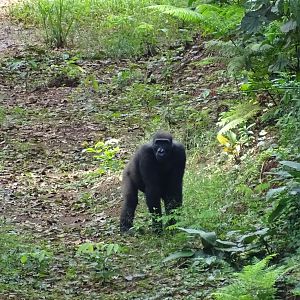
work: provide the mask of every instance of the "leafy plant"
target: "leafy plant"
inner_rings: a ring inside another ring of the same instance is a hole
[[[119,89],[120,88],[123,88],[132,84],[137,81],[141,81],[142,80],[144,76],[143,75],[140,71],[133,69],[128,69],[126,70],[125,70],[118,72],[117,76],[114,77],[112,81],[112,83],[117,85]]]
[[[112,139],[105,142],[100,141],[96,143],[93,147],[89,147],[83,150],[85,151],[83,152],[92,153],[94,158],[100,162],[100,169],[101,173],[105,173],[109,170],[118,170],[122,167],[123,163],[119,158],[118,160],[117,154],[119,153],[120,149],[116,144],[117,144],[117,140]]]
[[[241,135],[243,135],[243,139],[238,139],[236,134],[231,130],[245,123],[250,119],[254,117],[261,109],[258,103],[251,100],[249,101],[245,101],[234,106],[227,112],[222,113],[218,125],[222,126],[217,135],[217,139],[222,146],[225,153],[238,157],[242,146],[243,142],[246,142],[244,132],[239,130]]]
[[[299,74],[300,66],[300,56],[299,52],[300,36],[300,4],[298,0],[280,0],[275,2],[270,0],[254,1],[249,1],[246,2],[249,9],[243,18],[241,24],[241,29],[245,34],[244,39],[248,45],[256,43],[256,49],[263,49],[267,50],[266,54],[264,57],[268,63],[270,72],[274,72],[281,71],[287,68],[293,69]]]
[[[217,136],[217,139],[223,148],[223,150],[226,154],[231,155],[235,156],[233,157],[238,157],[241,149],[241,145],[239,141],[238,142],[237,137],[235,133],[231,131],[227,131],[226,134],[220,134],[220,132]]]
[[[146,108],[147,112],[151,112],[152,109],[160,102],[161,102],[166,99],[166,97],[163,90],[162,89],[161,85],[156,84],[152,85],[148,85],[143,83],[135,83],[131,85],[131,86],[128,90],[124,96],[123,101],[125,104],[130,105],[131,108],[133,106],[138,107],[142,107]]]
[[[61,48],[65,46],[68,38],[73,27],[76,19],[75,20],[74,4],[75,4],[74,0],[55,0],[51,1],[47,0],[38,0],[32,3],[34,8],[36,5],[38,16],[41,20],[41,22],[46,38],[46,42],[56,47]]]
[[[176,7],[171,5],[154,5],[147,8],[152,9],[154,9],[159,11],[165,14],[173,16],[183,21],[191,23],[200,23],[201,19],[201,15],[197,12],[189,8]]]
[[[252,300],[258,300],[275,299],[275,295],[276,289],[274,286],[277,280],[284,272],[283,268],[267,267],[269,262],[273,256],[269,256],[264,259],[260,261],[253,265],[249,265],[244,267],[241,273],[235,273],[235,278],[231,284],[226,287],[222,288],[217,292],[213,293],[213,297],[217,300],[233,300],[237,299]]]
[[[260,110],[260,106],[259,105],[256,101],[251,100],[249,101],[244,101],[235,105],[227,112],[222,113],[218,125],[222,126],[223,127],[219,130],[218,134],[222,134],[237,127],[239,125],[244,123],[255,116]]]
[[[77,201],[73,203],[73,207],[77,210],[91,208],[95,201],[94,196],[89,193],[84,193],[79,196]]]
[[[35,250],[31,252],[27,252],[21,253],[20,258],[20,262],[22,263],[23,267],[26,272],[32,272],[33,270],[39,274],[41,276],[47,272],[49,265],[50,262],[53,256],[53,253],[49,252],[50,251],[35,249],[37,250]]]
[[[79,246],[76,252],[76,256],[83,259],[86,266],[90,272],[92,272],[94,277],[103,281],[108,280],[114,274],[114,270],[110,263],[110,257],[119,253],[122,251],[121,247],[117,244],[112,244],[87,242],[80,245]]]
[[[17,20],[40,26],[44,31],[46,42],[50,45],[57,47],[63,47],[73,41],[75,46],[88,55],[95,57],[102,57],[104,56],[116,58],[127,57],[137,57],[143,55],[152,55],[156,53],[158,48],[172,45],[177,40],[185,41],[191,39],[191,33],[186,30],[182,30],[177,20],[167,16],[163,18],[159,14],[151,13],[145,8],[151,5],[158,4],[172,4],[176,1],[168,0],[121,0],[117,2],[113,0],[104,1],[100,0],[27,0],[16,4],[12,10],[11,13]]]
[[[281,167],[277,172],[268,172],[277,177],[273,180],[281,184],[281,186],[269,190],[266,196],[267,200],[273,200],[274,204],[273,208],[268,218],[268,222],[272,229],[273,234],[282,236],[283,242],[286,240],[286,235],[294,237],[296,239],[292,239],[287,243],[293,248],[298,246],[297,239],[299,233],[300,223],[299,219],[300,209],[300,163],[293,161],[280,161]]]
[[[183,231],[193,238],[200,238],[203,248],[203,250],[186,249],[173,253],[164,259],[164,263],[165,262],[181,258],[191,258],[193,261],[201,259],[211,259],[212,256],[220,257],[224,257],[224,254],[229,254],[231,257],[236,254],[247,253],[247,251],[251,251],[255,252],[255,248],[261,249],[260,247],[254,243],[257,239],[260,240],[266,236],[268,229],[264,229],[258,230],[252,232],[248,232],[242,235],[237,235],[236,241],[229,241],[218,239],[215,232],[208,232],[203,230],[188,228],[178,228]]]
[[[189,23],[193,23],[198,24],[203,29],[205,33],[211,34],[216,37],[223,37],[229,34],[233,30],[237,27],[242,18],[244,11],[242,7],[233,5],[225,5],[221,6],[210,4],[201,4],[193,8],[190,4],[190,6],[186,8],[172,6],[170,5],[160,5],[150,6],[149,8],[158,10],[164,14],[170,15],[177,18],[182,21]]]

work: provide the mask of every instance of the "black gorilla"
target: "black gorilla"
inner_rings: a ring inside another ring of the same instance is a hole
[[[182,205],[182,184],[186,160],[185,150],[183,145],[177,142],[173,141],[172,136],[168,133],[155,133],[152,143],[143,145],[135,154],[126,167],[123,174],[123,194],[124,202],[120,219],[120,229],[122,233],[132,228],[135,211],[138,203],[138,190],[142,191],[146,197],[146,202],[150,213],[157,216],[161,216],[161,198],[163,199],[167,215],[174,209]],[[154,229],[159,231],[162,225],[154,217],[153,222]]]

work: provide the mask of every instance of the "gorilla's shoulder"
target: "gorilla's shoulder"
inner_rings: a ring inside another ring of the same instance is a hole
[[[147,153],[147,152],[151,152],[153,151],[152,146],[152,145],[148,143],[149,144],[143,144],[143,145],[139,147],[138,152]]]
[[[176,141],[174,141],[173,144],[175,146],[174,148],[177,152],[184,153],[185,153],[185,149],[183,145],[183,144],[180,143]]]

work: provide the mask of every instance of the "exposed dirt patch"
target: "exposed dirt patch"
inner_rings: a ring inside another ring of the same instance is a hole
[[[30,45],[34,45],[38,40],[37,33],[34,28],[25,28],[20,24],[15,23],[10,20],[8,15],[9,13],[9,7],[14,4],[22,0],[1,0],[0,5],[0,57],[3,56],[15,54],[24,49]]]

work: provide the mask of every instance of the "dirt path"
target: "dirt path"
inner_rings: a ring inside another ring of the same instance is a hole
[[[11,23],[7,15],[7,6],[15,1],[0,1],[0,56],[4,65],[1,72],[0,81],[1,91],[0,96],[3,115],[3,122],[0,128],[0,140],[1,152],[5,158],[1,159],[0,182],[0,195],[5,200],[0,202],[0,209],[1,215],[20,226],[49,237],[68,231],[72,241],[80,239],[80,231],[92,226],[98,229],[106,222],[107,214],[99,208],[99,212],[91,214],[88,210],[91,201],[99,200],[98,195],[105,198],[109,193],[111,201],[106,206],[108,211],[117,204],[110,194],[111,189],[118,192],[115,184],[119,185],[119,180],[111,177],[101,179],[101,183],[95,183],[92,191],[86,188],[88,185],[85,181],[85,174],[96,166],[90,158],[82,154],[82,143],[88,141],[96,141],[103,135],[102,126],[93,122],[89,115],[81,114],[82,102],[70,101],[73,91],[71,87],[56,87],[33,91],[27,89],[23,74],[29,66],[28,60],[32,60],[32,53],[26,50],[27,45],[32,45],[35,38],[33,31]],[[17,68],[17,73],[12,72],[8,75],[12,68]],[[112,214],[117,215],[113,208]],[[9,77],[17,79],[12,81]]]
[[[27,35],[25,30],[19,25],[13,24],[8,20],[8,10],[10,6],[19,0],[1,0],[0,5],[0,56],[6,53],[9,54],[9,51],[18,50],[25,45],[25,41],[24,37]]]

